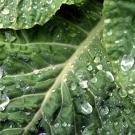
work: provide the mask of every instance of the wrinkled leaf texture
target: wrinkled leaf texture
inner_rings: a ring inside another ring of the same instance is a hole
[[[0,69],[3,69],[3,76],[0,80],[0,87],[6,95],[10,98],[10,102],[4,111],[0,111],[0,135],[30,135],[44,133],[48,135],[116,135],[120,134],[127,135],[135,135],[134,109],[134,98],[133,94],[127,94],[127,92],[132,89],[127,86],[132,84],[127,78],[133,78],[131,71],[125,72],[121,71],[120,64],[116,62],[126,53],[128,56],[129,50],[133,50],[131,41],[133,30],[133,25],[134,11],[132,7],[135,3],[130,0],[125,1],[119,0],[105,0],[103,13],[105,17],[101,17],[102,8],[102,4],[95,0],[91,0],[80,6],[70,5],[63,5],[54,17],[50,18],[60,7],[63,2],[57,1],[59,4],[56,10],[51,10],[42,16],[40,9],[36,11],[35,15],[39,14],[41,21],[38,20],[38,24],[43,24],[48,21],[44,26],[36,26],[28,30],[21,30],[17,31],[9,29],[1,30],[0,33]],[[18,17],[16,23],[5,24],[2,15],[0,18],[3,19],[1,24],[3,24],[2,28],[9,28],[18,29],[29,28],[36,24],[37,20],[31,21],[29,17],[30,12],[24,12],[24,10],[18,10],[27,16],[25,20],[29,22],[19,21]],[[123,41],[119,46],[114,42],[120,39],[120,36]],[[125,24],[127,29],[127,36],[123,36],[122,30],[125,30]],[[127,23],[124,19],[127,15],[131,23]],[[106,20],[111,18],[111,22],[106,24]],[[65,1],[70,4],[72,4],[76,1]],[[112,29],[112,35],[108,36],[110,31]],[[123,96],[123,92],[126,93],[127,96]],[[129,5],[127,8],[126,3],[127,1]],[[22,1],[23,4],[28,1]],[[118,50],[122,49],[122,53]],[[6,5],[9,5],[6,0]],[[1,13],[4,9],[2,7]],[[20,18],[24,16],[19,15]]]

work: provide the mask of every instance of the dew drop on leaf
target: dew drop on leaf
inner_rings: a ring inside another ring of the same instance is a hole
[[[52,2],[52,0],[46,0],[47,5],[48,4],[51,4]]]
[[[68,126],[67,125],[67,123],[65,122],[61,125],[64,127]]]
[[[125,90],[120,90],[119,93],[120,97],[125,98],[127,95],[127,91]]]
[[[10,100],[9,98],[5,93],[1,92],[0,93],[0,111],[4,111],[7,105],[9,104]]]
[[[114,81],[114,77],[110,71],[106,71],[106,75],[111,81],[112,83]]]
[[[120,65],[122,70],[124,71],[128,71],[129,70],[133,67],[134,63],[134,58],[132,56],[128,55],[124,55],[122,58]]]
[[[92,114],[93,109],[91,105],[87,102],[83,102],[85,103],[81,104],[81,112],[86,115],[90,114],[91,112]]]
[[[87,66],[87,70],[90,71],[92,71],[93,68],[91,64],[90,66],[90,62]]]
[[[102,70],[103,68],[104,67],[100,64],[96,66],[98,70]]]
[[[101,114],[103,115],[107,115],[109,112],[109,110],[107,106],[101,109]]]
[[[84,81],[80,81],[80,83],[79,83],[81,88],[86,89],[84,88],[88,88],[88,81],[86,80],[82,80]]]
[[[60,126],[60,125],[61,124],[57,123],[53,126],[56,128]]]
[[[0,80],[2,78],[4,73],[3,68],[0,67]]]
[[[8,15],[9,13],[9,9],[4,9],[1,13],[4,15]]]
[[[95,77],[91,79],[92,84],[93,83],[97,83],[97,78]]]
[[[98,57],[95,57],[94,62],[96,63],[100,63],[100,57],[96,56]]]

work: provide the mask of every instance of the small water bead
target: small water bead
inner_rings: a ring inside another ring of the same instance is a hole
[[[98,57],[95,57],[94,62],[96,63],[100,63],[100,57],[96,56]]]
[[[72,83],[71,84],[71,90],[76,90],[77,86],[78,85],[74,82]]]
[[[127,71],[131,69],[133,67],[134,63],[134,58],[132,56],[128,55],[124,55],[121,60],[120,66],[123,71]]]
[[[48,135],[45,133],[40,133],[37,135]]]
[[[107,32],[107,35],[110,36],[112,35],[112,31]]]
[[[100,64],[96,66],[98,70],[102,70],[103,68],[104,67]]]
[[[120,90],[119,93],[120,97],[124,98],[127,97],[127,91],[125,90]]]
[[[7,105],[9,104],[10,100],[9,98],[5,93],[1,92],[0,93],[0,111],[4,111]]]
[[[53,126],[56,128],[60,126],[60,125],[61,124],[57,123]]]
[[[8,10],[10,9],[4,9],[1,13],[4,15],[8,15],[10,11]]]
[[[3,87],[0,87],[0,91],[3,91],[5,88],[5,86],[1,86]]]
[[[97,83],[97,78],[95,77],[91,79],[92,84],[93,83]]]
[[[4,71],[2,67],[0,67],[0,79],[3,77]]]
[[[101,109],[101,114],[103,115],[107,115],[109,112],[109,108],[107,106]]]
[[[0,24],[0,28],[3,28],[3,24],[1,22]]]
[[[93,67],[90,65],[88,65],[87,68],[88,71],[92,71]]]
[[[80,83],[79,83],[81,87],[81,88],[86,89],[84,88],[88,88],[88,80],[83,80],[85,81],[80,81]]]
[[[41,71],[37,69],[33,70],[34,75],[35,74],[37,74]]]
[[[65,121],[62,125],[63,127],[67,127],[67,123]]]
[[[111,81],[112,83],[114,81],[114,77],[110,71],[106,71],[106,75]]]
[[[87,102],[83,102],[85,103],[81,104],[81,112],[86,115],[90,114],[91,112],[92,114],[93,109],[91,105]]]

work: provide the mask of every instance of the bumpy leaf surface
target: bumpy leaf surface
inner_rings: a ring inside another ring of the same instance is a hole
[[[84,122],[85,125],[85,118],[90,117],[89,113],[95,111],[94,116],[98,122],[97,111],[91,106],[94,105],[94,100],[89,98],[87,90],[82,89],[83,82],[80,81],[71,74],[71,70],[72,65],[76,65],[80,70],[82,66],[89,66],[84,64],[88,62],[83,57],[85,53],[83,50],[87,50],[88,47],[93,38],[100,32],[100,23],[91,33],[90,31],[100,18],[101,10],[101,5],[93,1],[94,2],[89,2],[83,5],[82,9],[74,6],[62,7],[62,11],[57,13],[55,17],[42,27],[37,26],[32,29],[28,30],[12,31],[14,30],[1,30],[0,37],[0,82],[1,97],[0,105],[2,105],[8,97],[10,101],[6,106],[1,106],[0,118],[0,135],[23,135],[38,134],[44,132],[51,134],[61,135],[72,134],[80,134]],[[82,103],[75,98],[80,94],[76,91],[71,93],[70,81],[68,85],[68,83],[70,76],[74,81],[78,81],[78,90],[82,92],[82,100],[86,99],[82,107],[76,109],[76,105]],[[82,58],[81,63],[76,63],[78,57]],[[82,124],[74,122],[76,118],[79,122],[82,118]],[[89,112],[85,112],[86,106],[90,107]],[[93,48],[91,53],[96,53]],[[99,39],[95,39],[98,45]],[[86,74],[90,71],[86,69]],[[75,73],[77,69],[73,69]],[[88,56],[88,52],[87,52],[86,59]],[[84,95],[86,90],[87,95]],[[90,122],[89,119],[86,124]],[[81,51],[83,55],[81,56]],[[99,126],[97,125],[95,129]]]
[[[46,23],[56,12],[58,10],[59,10],[62,4],[78,4],[83,1],[81,0],[39,0],[9,0],[0,0],[0,28],[6,28],[19,29],[30,28],[35,25],[37,24],[42,25]]]

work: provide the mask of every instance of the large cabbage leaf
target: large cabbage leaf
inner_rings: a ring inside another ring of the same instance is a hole
[[[102,6],[100,3],[94,1],[86,3],[82,8],[80,8],[73,6],[63,6],[53,19],[50,20],[47,24],[42,27],[37,26],[29,30],[22,30],[18,31],[10,30],[1,30],[0,37],[0,65],[0,88],[1,92],[0,94],[1,98],[0,111],[0,135],[7,135],[38,134],[42,132],[46,132],[50,134],[62,135],[71,134],[80,134],[84,124],[89,124],[91,120],[85,121],[89,116],[94,122],[94,116],[97,120],[93,123],[95,128],[92,132],[96,132],[96,130],[100,124],[98,126],[95,122],[99,120],[97,111],[94,106],[93,97],[87,89],[88,78],[84,80],[80,78],[75,78],[83,73],[85,70],[79,71],[82,67],[86,68],[86,74],[91,74],[89,70],[91,70],[91,65],[86,65],[88,59],[90,64],[93,58],[90,61],[88,52],[84,52],[89,46],[97,34],[98,36],[102,28],[102,20],[92,31],[92,28],[96,25],[98,20],[100,19]],[[92,56],[96,55],[96,51],[102,47],[99,44],[100,40],[98,38],[94,40],[98,47],[94,49],[94,45],[91,53],[95,53]],[[71,76],[73,65],[76,65],[76,69],[73,69],[74,72],[76,72],[76,76]],[[77,63],[79,57],[84,59]],[[88,113],[86,109],[87,106],[90,107]],[[87,53],[86,57],[87,59],[83,58],[85,53]],[[75,97],[79,97],[79,93],[82,101]],[[76,108],[78,104],[83,106]],[[73,80],[73,84],[69,86],[72,82],[71,77]],[[91,111],[94,115],[90,116]],[[78,122],[82,119],[82,123]],[[73,88],[73,93],[71,92]],[[82,102],[85,99],[83,104]]]
[[[36,26],[28,30],[20,30],[18,31],[6,29],[0,31],[0,135],[84,135],[135,135],[135,121],[134,82],[134,11],[134,0],[105,0],[103,13],[105,17],[101,17],[102,4],[95,0],[89,0],[80,6],[70,5],[63,5],[53,18],[49,19],[57,10],[54,12],[47,17],[49,21],[43,26]],[[28,24],[18,25],[11,27],[8,24],[5,28],[19,29],[32,27],[35,24],[26,25]],[[59,3],[59,9],[62,3],[72,4],[81,2],[81,0],[69,0],[65,1],[55,1]],[[50,2],[55,2],[49,6],[51,7],[56,2],[52,1]],[[7,4],[10,1],[2,1]],[[29,20],[29,18],[25,18],[25,22]],[[2,21],[2,29],[5,24]],[[41,12],[41,8],[37,11]],[[23,0],[22,3],[27,1]],[[4,21],[3,17],[0,18]],[[3,7],[1,11],[4,11]]]

